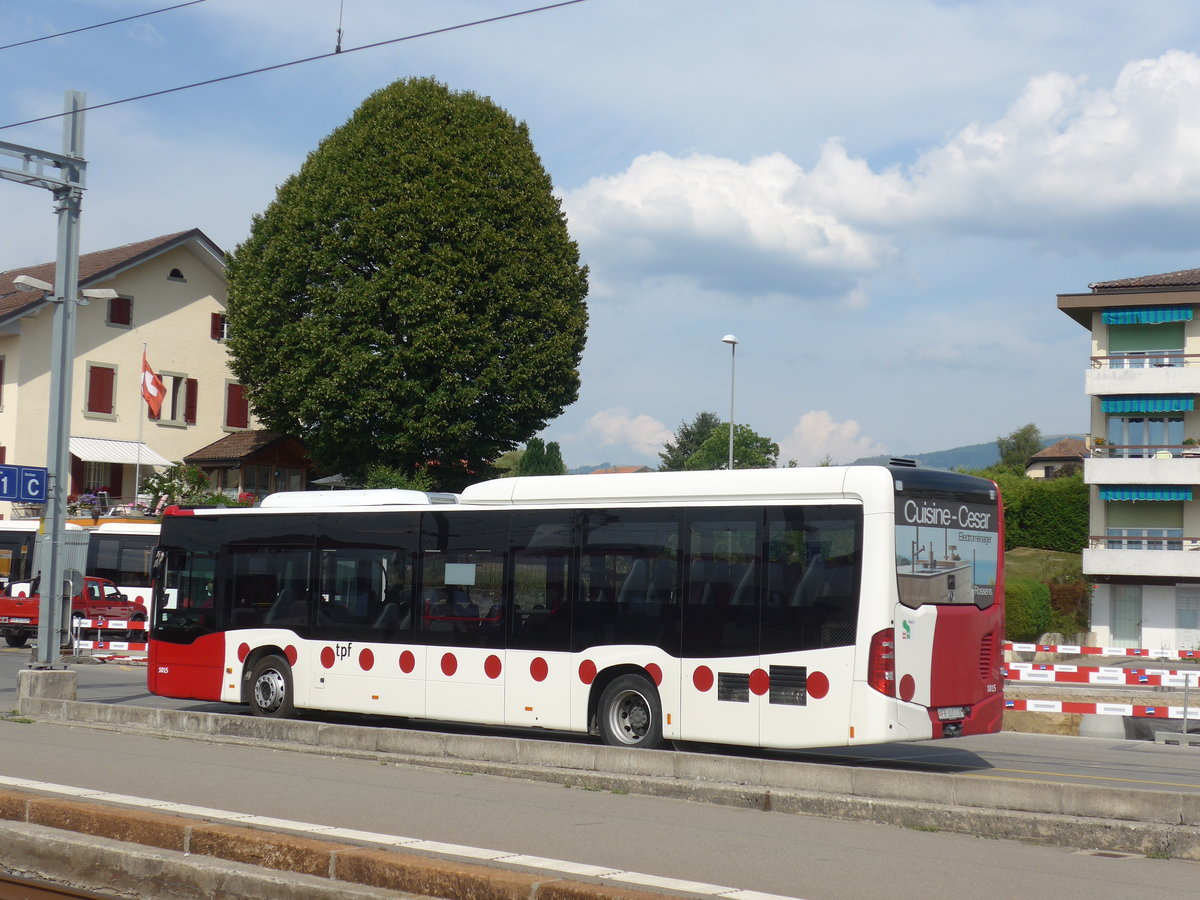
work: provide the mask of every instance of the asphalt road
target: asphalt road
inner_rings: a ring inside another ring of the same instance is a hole
[[[1066,849],[869,824],[712,806],[662,798],[566,788],[556,785],[263,748],[0,720],[0,774],[209,807],[603,865],[811,900],[871,897],[884,886],[896,898],[1010,898],[1016,893],[1096,900],[1134,896],[1191,896],[1200,877],[1199,864],[1173,860],[1099,857]],[[866,754],[816,753],[823,763],[840,756],[849,764],[934,768],[967,777],[1051,778],[1200,791],[1196,751],[1140,743],[1003,734],[933,743],[889,745]],[[145,669],[109,664],[77,667],[80,699],[190,708],[238,709],[148,697],[141,685]],[[0,651],[0,711],[15,708],[15,672],[28,663],[28,651]]]

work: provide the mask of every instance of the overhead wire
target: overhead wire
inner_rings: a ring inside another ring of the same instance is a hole
[[[348,48],[290,61],[150,92],[130,97],[83,107],[77,110],[46,115],[0,126],[1,130],[53,120],[78,112],[91,111],[170,94],[317,61],[335,56],[343,56],[356,52],[432,36],[538,13],[587,2],[587,0],[562,0],[547,5],[481,19]]]
[[[12,43],[0,45],[0,51],[6,50],[83,32],[125,22],[206,2],[208,0],[188,0],[177,4],[124,17],[39,37]]]

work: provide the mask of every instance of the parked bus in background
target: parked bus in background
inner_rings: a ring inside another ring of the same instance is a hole
[[[594,733],[611,745],[651,748],[669,740],[793,748],[935,738],[998,731],[1002,717],[1003,561],[1002,507],[996,486],[983,478],[899,465],[511,478],[469,486],[459,498],[399,490],[273,494],[257,509],[169,509],[164,517],[151,620],[149,690],[164,696],[247,703],[256,715],[282,717],[304,708]]]
[[[86,574],[107,579],[115,583],[127,599],[149,608],[151,591],[151,573],[154,551],[159,539],[160,524],[156,523],[123,523],[109,522],[90,529]]]
[[[30,581],[33,575],[32,566],[34,546],[40,521],[33,519],[28,520],[0,520],[0,590],[15,582],[25,583]]]

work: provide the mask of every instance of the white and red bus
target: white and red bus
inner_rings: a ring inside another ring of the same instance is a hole
[[[156,521],[147,523],[131,522],[110,522],[88,528],[89,536],[86,574],[111,580],[129,600],[149,607],[151,591],[151,571],[155,548],[159,540],[160,524]]]
[[[998,731],[1002,716],[1002,507],[996,486],[987,479],[894,465],[501,479],[468,487],[461,496],[385,491],[274,494],[259,509],[169,510],[163,520],[149,648],[148,688],[163,696],[248,703],[256,715],[282,717],[304,708],[594,733],[619,746],[655,747],[667,740],[794,748],[933,738]]]

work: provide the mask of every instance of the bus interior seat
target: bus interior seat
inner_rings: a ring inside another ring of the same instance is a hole
[[[629,572],[622,585],[617,598],[617,602],[620,606],[643,602],[648,588],[648,578],[647,565],[645,559],[639,559],[634,561]]]
[[[729,606],[747,606],[754,605],[756,601],[755,593],[758,567],[755,561],[747,565],[730,599]]]
[[[307,605],[290,588],[284,587],[279,593],[264,617],[264,624],[295,624],[304,620],[307,614]]]

